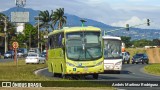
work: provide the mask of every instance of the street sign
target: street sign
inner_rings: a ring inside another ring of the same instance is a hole
[[[25,23],[29,22],[29,12],[11,12],[11,22],[20,23]]]
[[[12,45],[14,49],[19,47],[19,46],[18,42],[13,42]]]

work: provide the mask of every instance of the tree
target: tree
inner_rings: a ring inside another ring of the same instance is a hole
[[[0,31],[1,33],[4,32],[4,17],[7,17],[2,13],[0,13]]]
[[[155,46],[160,46],[160,40],[158,39],[153,39],[152,41],[152,45]]]
[[[51,16],[52,22],[54,28],[57,23],[58,23],[58,29],[61,29],[62,28],[65,23],[66,25],[66,21],[67,17],[65,16],[64,15],[64,8],[59,8],[58,10],[57,8],[55,12],[52,11],[52,18]]]
[[[37,38],[38,40],[37,33],[39,31],[37,31],[35,27],[34,27],[30,24],[26,23],[28,24],[25,25],[24,34],[18,34],[17,36],[17,40],[21,46],[22,45],[25,43],[27,43],[28,47],[31,43],[31,47],[36,47],[37,45],[37,41],[38,43]]]
[[[8,45],[10,45],[11,46],[13,38],[15,38],[15,24],[11,23],[6,15],[2,13],[0,13],[0,33],[5,34],[5,33],[4,29],[6,24],[6,39],[8,43]]]
[[[152,45],[152,41],[144,39],[140,39],[142,40],[136,40],[132,41],[134,46],[137,47],[138,47],[151,46]]]
[[[130,47],[132,44],[130,40],[131,40],[131,37],[121,36],[121,39],[123,43],[125,43],[126,48],[127,47]]]
[[[48,29],[51,25],[50,23],[52,14],[50,14],[48,10],[44,11],[40,11],[39,15],[40,16],[34,19],[38,20],[39,18],[40,22],[39,24],[40,28],[45,28],[47,31]],[[38,22],[37,25],[35,26],[38,26]]]
[[[5,14],[1,13],[0,14],[0,32],[3,33],[4,33],[5,21],[6,18],[7,31],[9,33],[10,31],[11,34],[15,33],[15,25],[9,21],[9,19]]]

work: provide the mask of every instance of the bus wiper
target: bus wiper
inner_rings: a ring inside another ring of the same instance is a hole
[[[82,53],[83,55],[83,52],[81,50],[80,53],[77,59],[78,60],[80,60],[81,54]]]
[[[80,53],[77,59],[77,60],[81,60],[80,59],[81,54]]]
[[[91,58],[93,59],[93,57],[88,50],[88,48],[86,48],[86,50]]]

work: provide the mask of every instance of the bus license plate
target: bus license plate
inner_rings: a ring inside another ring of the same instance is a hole
[[[84,71],[88,71],[88,68],[86,67],[85,66]]]

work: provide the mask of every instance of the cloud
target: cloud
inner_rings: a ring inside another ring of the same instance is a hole
[[[119,21],[111,24],[112,26],[121,27],[126,27],[126,24],[129,24],[130,27],[138,28],[149,29],[159,29],[160,27],[155,23],[157,22],[152,22],[151,20],[150,25],[151,26],[147,26],[147,19],[145,18],[141,19],[136,16],[131,17],[129,20],[123,21]]]
[[[130,19],[125,21],[120,21],[110,24],[113,26],[124,27],[126,24],[135,25],[139,23],[142,23],[143,20],[140,20],[138,17],[134,16]]]
[[[86,1],[80,0],[76,0],[79,1],[81,3],[85,3],[89,5],[95,5],[99,4],[104,3],[107,1],[105,0],[84,0]]]
[[[86,18],[95,20],[106,24],[118,26],[123,26],[124,28],[125,24],[123,23],[129,23],[135,25],[135,21],[137,24],[143,22],[143,19],[148,18],[158,22],[159,21],[160,9],[160,1],[158,0],[153,0],[158,2],[154,2],[149,0],[122,0],[124,1],[118,0],[27,0],[26,8],[31,8],[35,10],[50,10],[48,11],[54,10],[58,8],[64,8],[66,13],[78,16],[82,18]],[[5,10],[7,9],[15,6],[14,0],[8,0],[8,2],[5,1],[7,0],[1,0],[0,11]]]
[[[147,0],[128,0],[126,1],[133,2],[143,2]]]

